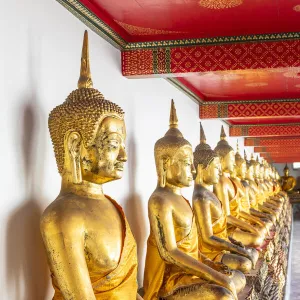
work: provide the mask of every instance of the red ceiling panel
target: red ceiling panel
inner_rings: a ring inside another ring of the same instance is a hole
[[[226,9],[226,5],[229,1],[217,1],[225,4],[221,9],[215,9],[212,7],[207,7],[207,3],[212,3],[212,1],[200,0],[124,0],[116,2],[109,0],[81,0],[82,3],[117,31],[126,39],[126,34],[130,36],[130,41],[147,41],[179,39],[209,37],[260,34],[300,31],[299,13],[296,6],[300,4],[298,0],[281,0],[277,1],[271,0],[263,0],[259,1],[247,0],[235,1],[242,4],[240,5]]]
[[[299,98],[300,94],[300,68],[287,69],[274,69],[252,70],[224,71],[196,74],[191,74],[186,77],[181,77],[177,79],[187,87],[204,101],[221,101],[244,100],[278,99],[291,98]]]

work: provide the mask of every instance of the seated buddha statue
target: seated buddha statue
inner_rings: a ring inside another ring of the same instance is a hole
[[[192,147],[179,130],[177,117],[174,103],[172,100],[169,129],[164,136],[156,142],[154,150],[156,167],[158,178],[158,183],[148,202],[148,209],[150,225],[150,233],[147,243],[147,250],[144,277],[144,300],[165,299],[234,299],[236,295],[236,290],[233,280],[228,276],[217,271],[200,261],[198,246],[197,228],[193,211],[189,203],[181,194],[181,188],[190,186],[193,181],[194,168]]]
[[[206,142],[205,134],[202,126],[200,123],[200,143],[196,148],[194,154],[194,163],[196,171],[193,198],[193,208],[195,215],[198,231],[198,246],[200,252],[210,259],[216,262],[221,262],[227,265],[229,268],[247,273],[251,270],[252,262],[254,267],[259,254],[255,249],[245,248],[242,244],[235,241],[228,236],[227,227],[227,217],[220,201],[213,192],[213,185],[219,182],[220,162],[218,155],[211,148]]]
[[[90,71],[88,48],[88,35],[85,31],[82,53],[80,76],[77,89],[72,92],[63,103],[52,110],[49,117],[49,128],[59,172],[62,178],[61,189],[56,199],[47,207],[42,216],[40,226],[50,268],[53,286],[55,290],[53,300],[114,299],[120,299],[124,300],[141,299],[137,294],[137,263],[136,244],[122,209],[117,202],[103,193],[102,185],[107,182],[122,178],[124,163],[127,159],[124,145],[126,136],[123,110],[117,105],[105,99],[99,91],[93,88]]]
[[[271,176],[271,170],[269,165],[267,161],[265,160],[263,160],[263,165],[264,169],[263,178],[265,183],[268,188],[268,196],[269,202],[273,204],[276,207],[281,209],[284,201],[283,197],[275,193],[273,182],[271,179],[270,174]]]
[[[269,207],[271,208],[278,213],[280,213],[280,204],[275,203],[274,201],[270,196],[272,195],[272,191],[270,189],[269,184],[268,186],[266,179],[266,173],[268,173],[264,171],[268,169],[266,168],[265,167],[264,162],[263,160],[260,164],[259,162],[259,172],[256,180],[260,185],[264,194],[265,202],[264,200],[264,205]]]
[[[284,176],[281,177],[281,183],[282,189],[283,191],[291,193],[296,185],[296,179],[292,176],[289,175],[289,169],[287,165],[287,163],[283,170],[284,172]]]
[[[235,157],[233,148],[227,143],[226,136],[222,125],[220,140],[216,146],[215,151],[218,155],[220,159],[222,173],[219,182],[214,185],[214,192],[221,202],[227,216],[228,232],[229,236],[247,246],[254,247],[260,247],[264,241],[264,237],[259,229],[241,219],[240,212],[240,195],[234,183],[230,177],[230,173],[234,172]]]
[[[239,151],[238,142],[237,143],[237,151],[235,155],[235,161],[234,172],[231,173],[231,179],[235,185],[236,189],[240,196],[240,218],[244,220],[257,227],[260,231],[263,236],[265,236],[268,230],[264,222],[257,217],[251,214],[250,211],[251,205],[250,207],[249,189],[244,186],[242,182],[245,178],[246,174],[246,162],[244,158],[240,155]]]
[[[244,152],[244,159],[246,163],[246,170],[244,178],[241,175],[241,182],[245,188],[249,198],[250,210],[250,214],[257,217],[263,221],[268,230],[272,229],[273,224],[272,219],[273,217],[269,214],[265,212],[260,211],[258,205],[258,199],[256,194],[258,193],[258,188],[254,180],[254,167],[251,163],[247,158],[246,152]],[[275,222],[275,218],[274,216],[274,220]]]
[[[272,219],[274,225],[276,221],[279,216],[279,214],[277,210],[273,208],[268,205],[266,196],[265,191],[261,182],[261,178],[262,174],[261,171],[261,167],[257,156],[256,161],[252,153],[252,155],[250,161],[250,163],[253,167],[253,180],[249,180],[250,185],[255,191],[257,202],[257,208],[258,210],[269,214]]]

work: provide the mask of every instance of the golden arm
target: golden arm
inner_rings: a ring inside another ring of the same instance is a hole
[[[229,242],[213,235],[212,225],[211,221],[210,202],[209,200],[202,199],[197,201],[197,200],[193,202],[193,206],[195,213],[198,225],[198,229],[201,233],[203,240],[206,244],[211,246],[217,249],[230,251],[241,255],[248,258],[252,261],[253,259],[250,253],[243,248]]]
[[[41,222],[41,230],[44,242],[47,252],[50,265],[65,300],[96,300],[91,283],[87,266],[84,254],[84,234],[80,222],[74,222],[76,220],[64,223],[68,223],[67,228],[63,228],[60,225],[51,223]]]
[[[214,185],[214,192],[217,197],[221,202],[223,206],[223,210],[224,209],[227,216],[227,221],[229,224],[239,228],[243,229],[252,233],[259,234],[259,232],[256,228],[237,218],[230,215],[230,211],[229,196],[227,191],[225,190],[224,192],[224,186],[222,186],[221,180],[218,184]]]
[[[162,258],[166,261],[177,266],[187,273],[197,276],[229,289],[234,295],[236,298],[236,290],[233,281],[228,277],[218,272],[179,250],[177,246],[173,222],[172,209],[171,203],[168,205],[162,205],[160,199],[152,199],[153,202],[149,208],[149,215],[150,225],[155,237],[159,252]]]

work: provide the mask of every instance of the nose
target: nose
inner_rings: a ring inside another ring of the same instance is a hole
[[[194,165],[192,162],[191,167],[191,171],[193,175],[196,174],[196,170]]]
[[[124,162],[128,161],[127,160],[127,154],[124,146],[121,146],[119,151],[118,160]]]

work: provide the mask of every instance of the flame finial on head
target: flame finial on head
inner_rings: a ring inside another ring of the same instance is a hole
[[[84,88],[92,88],[93,86],[90,69],[89,52],[88,32],[85,29],[82,49],[81,62],[80,76],[78,82],[78,87],[79,89]]]
[[[239,152],[239,140],[237,138],[236,151],[238,154]]]
[[[227,138],[224,128],[224,127],[222,124],[221,130],[220,139],[222,140],[226,140],[226,136]]]
[[[200,121],[200,143],[204,143],[205,145],[206,141],[206,138],[204,130],[202,125]]]
[[[178,120],[175,106],[174,101],[172,98],[171,103],[170,118],[169,123],[169,127],[172,128],[178,128]]]

